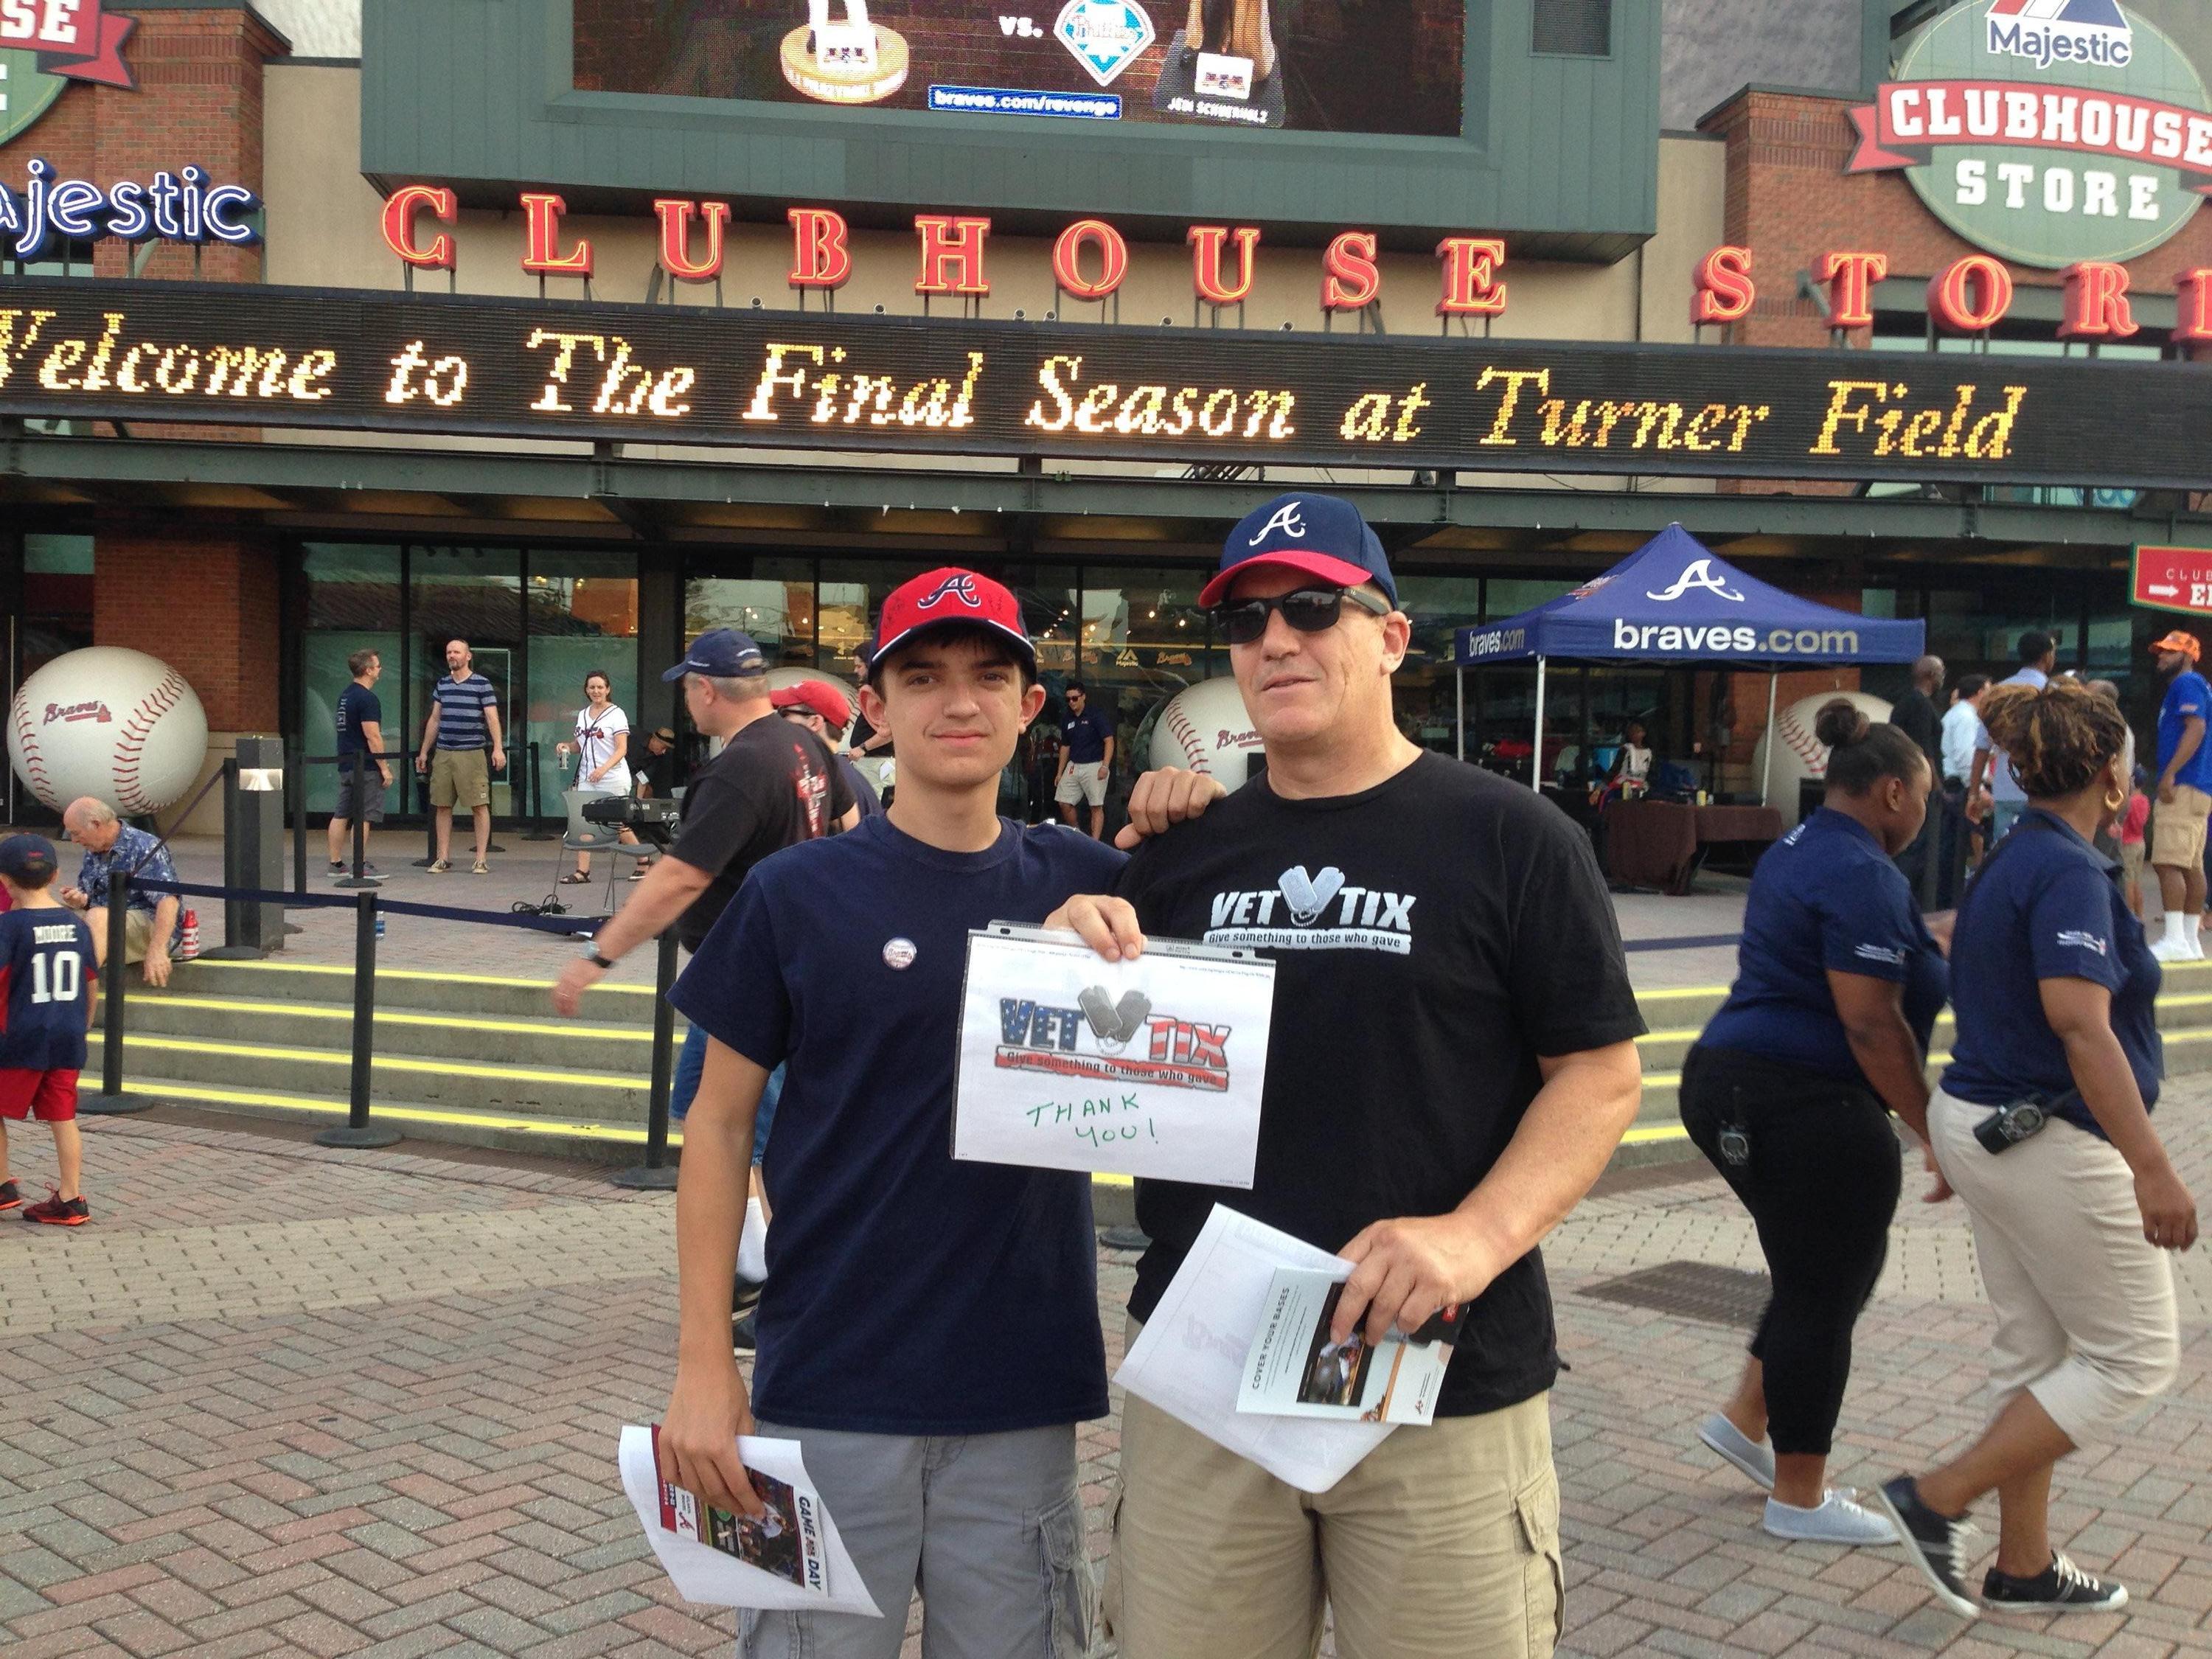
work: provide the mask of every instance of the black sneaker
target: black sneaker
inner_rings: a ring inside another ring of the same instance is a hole
[[[754,1353],[757,1348],[757,1336],[756,1318],[753,1312],[749,1311],[734,1318],[732,1322],[732,1346],[734,1354],[747,1355]]]
[[[2042,1613],[2113,1612],[2128,1606],[2129,1592],[2118,1583],[2107,1583],[2081,1570],[2063,1553],[2054,1553],[2051,1565],[2040,1574],[2028,1577],[2014,1577],[1991,1567],[1984,1577],[1983,1602],[1992,1609],[2030,1611]]]
[[[1962,1517],[1954,1520],[1942,1516],[1920,1501],[1913,1478],[1900,1475],[1883,1484],[1878,1494],[1882,1508],[1896,1525],[1900,1540],[1942,1605],[1961,1618],[1974,1619],[1980,1609],[1966,1593],[1963,1583],[1963,1547],[1976,1530]]]
[[[24,1200],[15,1182],[9,1181],[0,1183],[0,1212],[12,1211],[22,1206]]]

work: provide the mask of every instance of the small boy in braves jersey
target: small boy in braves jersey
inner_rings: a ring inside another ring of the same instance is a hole
[[[76,1121],[79,1073],[85,1063],[95,976],[93,937],[85,921],[60,904],[50,890],[58,866],[54,846],[38,836],[19,835],[0,841],[0,881],[11,906],[0,918],[0,1212],[21,1208],[26,1221],[73,1227],[89,1220],[89,1206],[80,1191],[81,1138]],[[50,1126],[55,1141],[60,1184],[46,1199],[27,1206],[8,1171],[5,1122],[30,1116]]]

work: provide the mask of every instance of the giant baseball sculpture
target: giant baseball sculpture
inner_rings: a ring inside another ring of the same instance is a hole
[[[82,795],[101,799],[125,817],[149,816],[179,800],[198,774],[206,757],[208,726],[202,703],[180,674],[153,656],[123,647],[94,647],[65,654],[35,672],[19,688],[9,714],[9,747],[15,770],[42,803],[58,811]]]
[[[1262,750],[1262,743],[1249,718],[1233,677],[1222,676],[1199,682],[1177,693],[1163,708],[1152,731],[1148,760],[1152,767],[1174,767],[1212,775],[1232,791],[1247,780],[1250,757]]]
[[[1831,690],[1801,698],[1778,711],[1773,735],[1779,742],[1774,751],[1768,804],[1779,811],[1786,826],[1798,822],[1799,784],[1803,779],[1825,780],[1830,750],[1814,736],[1813,729],[1820,708],[1839,697],[1850,701],[1875,723],[1889,720],[1893,706],[1885,700],[1864,692]],[[1754,781],[1766,776],[1766,758],[1769,739],[1763,735],[1754,750],[1751,774]]]

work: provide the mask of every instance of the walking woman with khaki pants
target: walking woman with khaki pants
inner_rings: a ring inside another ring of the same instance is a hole
[[[1944,1178],[1968,1208],[1983,1280],[1998,1321],[1989,1370],[2002,1404],[1987,1431],[1961,1457],[1918,1479],[1900,1475],[1882,1487],[1883,1504],[1942,1604],[1965,1618],[1985,1608],[2039,1613],[2108,1612],[2126,1605],[2125,1587],[2097,1579],[2052,1548],[2047,1526],[2053,1466],[2079,1446],[2109,1438],[2138,1408],[2173,1384],[2179,1361],[2178,1313],[2169,1252],[2191,1249],[2198,1233],[2196,1208],[2149,1121],[2163,1067],[2154,1007],[2161,973],[2114,879],[2115,866],[2089,843],[2127,802],[2120,708],[2070,679],[2037,687],[2008,684],[1990,691],[1981,717],[2027,793],[2025,812],[1967,889],[1952,936],[1954,1057],[1929,1107],[1931,1150]],[[1965,1511],[1991,1490],[1999,1493],[2001,1537],[1978,1605],[1966,1590]]]

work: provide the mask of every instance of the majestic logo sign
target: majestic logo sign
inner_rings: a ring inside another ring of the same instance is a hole
[[[1874,102],[1850,112],[1862,139],[1847,172],[1901,170],[1936,216],[1976,246],[2021,263],[2057,269],[2083,260],[2128,261],[2178,233],[2212,188],[2212,100],[2197,68],[2175,43],[2148,22],[2127,19],[2117,0],[1975,0],[1927,24]]]
[[[120,179],[104,188],[85,179],[59,178],[50,162],[34,156],[27,164],[27,185],[20,195],[0,184],[0,247],[21,260],[39,260],[56,241],[112,238],[133,243],[159,239],[195,244],[252,245],[263,239],[252,217],[261,204],[244,186],[216,184],[204,168],[187,164],[179,175],[163,169],[147,180]]]
[[[1711,558],[1699,558],[1686,565],[1673,584],[1662,591],[1647,592],[1647,599],[1656,601],[1671,601],[1678,599],[1692,588],[1708,591],[1724,599],[1738,603],[1744,602],[1744,594],[1729,587],[1724,580],[1713,571]]]
[[[1129,0],[1068,0],[1054,26],[1054,33],[1101,87],[1109,84],[1155,42],[1156,32],[1146,8]]]
[[[2026,58],[2047,69],[2053,62],[2079,62],[2125,67],[2132,57],[2133,33],[2116,0],[1994,0],[1986,20],[1988,50],[1993,53]]]

